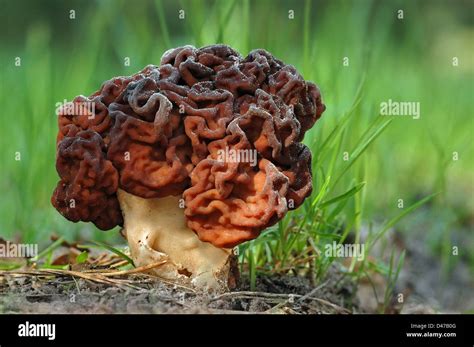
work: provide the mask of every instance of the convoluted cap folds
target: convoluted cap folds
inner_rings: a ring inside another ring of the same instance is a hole
[[[245,58],[228,46],[217,45],[196,49],[190,45],[166,51],[158,67],[151,65],[131,77],[118,77],[104,83],[100,90],[88,97],[80,96],[59,110],[59,131],[57,139],[57,169],[61,179],[52,198],[53,205],[67,218],[73,221],[91,221],[103,230],[122,224],[122,217],[116,194],[118,188],[143,198],[157,198],[172,195],[182,195],[185,202],[185,214],[188,225],[201,239],[220,247],[232,247],[240,243],[257,237],[262,230],[280,220],[289,209],[297,208],[312,191],[311,151],[301,142],[306,131],[312,127],[325,109],[318,87],[312,83],[306,82],[293,66],[285,64],[264,50],[254,50]]]
[[[64,216],[73,221],[91,221],[102,229],[109,229],[122,222],[122,216],[119,209],[119,205],[115,193],[118,187],[118,172],[109,160],[107,160],[103,151],[105,146],[103,141],[99,134],[90,130],[86,130],[70,134],[59,143],[56,167],[61,179],[57,186],[52,198],[52,203]]]

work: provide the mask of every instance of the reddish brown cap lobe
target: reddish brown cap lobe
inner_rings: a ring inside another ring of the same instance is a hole
[[[293,66],[285,64],[264,50],[254,50],[245,58],[227,45],[215,45],[197,49],[189,45],[167,51],[163,56],[159,67],[150,65],[135,75],[115,78],[104,83],[101,89],[87,98],[82,96],[75,99],[75,103],[95,102],[97,115],[91,119],[85,115],[60,113],[58,141],[58,170],[61,180],[52,198],[53,204],[65,217],[75,221],[92,221],[100,228],[107,229],[121,223],[121,214],[116,195],[117,188],[144,198],[154,198],[182,194],[186,203],[185,213],[188,225],[204,241],[210,242],[219,247],[232,247],[240,243],[257,237],[262,230],[280,220],[288,210],[300,206],[312,190],[311,163],[311,151],[301,142],[305,133],[319,118],[325,109],[319,89],[315,84],[305,81]],[[249,160],[231,161],[222,158],[222,153],[232,151],[246,153]],[[71,198],[78,199],[80,208],[74,211],[65,203]]]

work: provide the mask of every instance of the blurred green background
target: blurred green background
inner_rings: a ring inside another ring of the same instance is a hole
[[[474,221],[473,135],[474,15],[473,1],[270,1],[210,1],[194,0],[172,1],[58,1],[1,0],[1,44],[0,195],[0,237],[7,239],[47,243],[52,232],[73,240],[100,240],[114,243],[123,242],[116,231],[103,232],[95,229],[92,224],[72,223],[64,219],[50,204],[50,197],[58,179],[55,169],[56,103],[80,94],[89,95],[100,87],[102,82],[114,76],[132,74],[149,64],[159,64],[162,53],[170,48],[187,44],[198,46],[217,43],[229,44],[243,55],[256,48],[266,49],[285,62],[294,65],[306,79],[315,82],[320,86],[327,109],[322,118],[307,135],[305,141],[313,148],[315,187],[313,196],[305,206],[283,221],[274,231],[281,237],[291,225],[291,220],[312,209],[304,223],[315,229],[317,243],[328,233],[341,234],[340,229],[355,233],[357,239],[362,231],[384,223],[424,197],[440,191],[434,198],[395,225],[408,239],[421,239],[427,252],[446,259],[447,269],[451,266],[451,246],[456,245],[474,273],[474,242],[472,236]],[[388,100],[421,102],[421,118],[416,120],[408,116],[379,116],[380,103]],[[318,204],[345,193],[352,192],[333,204]],[[263,247],[262,264],[271,260],[271,254]],[[355,161],[344,161],[344,151]],[[21,58],[21,66],[14,65],[17,57]],[[404,208],[399,208],[399,199],[403,199]],[[21,160],[14,160],[17,152],[21,154]],[[123,64],[128,56],[131,66]],[[75,10],[75,18],[71,20],[71,10]],[[260,258],[248,258],[253,263]],[[346,56],[349,64],[343,65]]]

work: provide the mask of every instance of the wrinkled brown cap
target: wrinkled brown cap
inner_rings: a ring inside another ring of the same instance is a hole
[[[78,96],[72,101],[78,106],[83,105],[81,114],[61,110],[59,117],[58,149],[56,166],[61,179],[52,198],[53,205],[67,218],[73,221],[93,221],[100,229],[109,229],[123,222],[116,194],[118,188],[144,198],[154,198],[182,194],[186,204],[185,214],[188,225],[201,239],[220,247],[232,247],[240,243],[257,237],[262,230],[280,220],[289,209],[296,208],[311,194],[312,187],[310,150],[300,142],[325,109],[318,87],[304,80],[294,67],[283,63],[264,50],[254,50],[245,58],[228,46],[216,45],[197,49],[189,45],[167,51],[163,56],[159,67],[151,65],[131,77],[118,77],[104,83],[101,89],[89,97]],[[246,160],[221,157],[231,153],[246,155]],[[69,206],[71,199],[75,201],[74,209]]]

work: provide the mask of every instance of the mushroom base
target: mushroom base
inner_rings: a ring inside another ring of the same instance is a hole
[[[166,280],[185,285],[189,285],[197,289],[218,292],[225,291],[235,286],[238,275],[236,258],[231,249],[218,248],[210,243],[200,241],[196,234],[186,226],[184,211],[180,206],[180,197],[172,196],[162,198],[146,199],[133,195],[119,189],[117,193],[124,219],[124,233],[129,245],[132,259],[137,267],[159,262],[167,261],[163,264],[150,270],[150,272]]]

